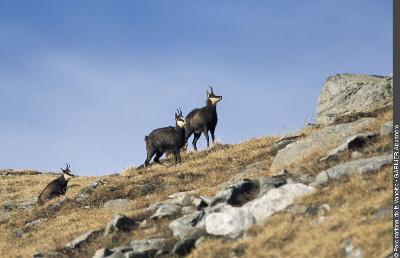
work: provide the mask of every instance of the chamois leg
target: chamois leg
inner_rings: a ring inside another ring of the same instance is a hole
[[[193,130],[189,128],[185,128],[185,144],[183,148],[186,151],[188,147],[188,140],[193,133]]]
[[[175,164],[177,164],[181,162],[180,150],[178,149],[176,149],[173,151],[175,159]]]
[[[203,132],[206,138],[207,142],[207,148],[209,148],[209,139],[208,130],[209,129],[205,128],[204,127]]]
[[[194,137],[192,143],[194,150],[197,151],[197,148],[196,143],[197,145],[197,140],[200,138],[201,134],[202,133],[194,133]]]
[[[147,153],[147,157],[144,164],[144,167],[148,166],[152,158],[156,152],[155,150],[151,150],[150,152],[148,149]]]
[[[214,135],[215,129],[215,128],[211,129],[210,130],[210,131],[213,144],[215,140],[215,133]]]
[[[156,154],[155,158],[152,160],[156,163],[160,163],[159,159],[160,159],[163,154],[163,152],[157,151]]]

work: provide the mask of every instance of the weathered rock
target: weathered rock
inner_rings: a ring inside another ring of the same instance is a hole
[[[37,202],[37,197],[34,198],[33,198],[17,203],[16,202],[16,207],[20,209],[32,209],[33,207]]]
[[[265,194],[272,189],[273,189],[282,185],[286,184],[286,179],[282,177],[272,177],[264,176],[258,178],[259,182],[259,190],[258,197],[259,197]]]
[[[48,220],[47,218],[40,218],[29,222],[25,224],[25,227],[30,227],[41,224],[42,223]]]
[[[384,155],[376,156],[369,158],[361,159],[339,164],[333,167],[319,173],[316,179],[316,183],[310,184],[313,186],[321,186],[329,182],[329,180],[339,178],[345,175],[349,176],[359,174],[359,175],[379,171],[383,166],[388,165],[392,163],[392,154],[386,154]]]
[[[389,122],[385,122],[382,126],[380,131],[380,135],[383,136],[389,136],[393,134],[393,121],[387,121]]]
[[[94,231],[90,231],[76,238],[70,242],[66,245],[66,248],[71,249],[79,248],[79,247],[96,238],[100,236],[103,232],[103,230],[92,230]]]
[[[273,214],[284,209],[295,202],[295,199],[315,191],[315,188],[303,184],[297,183],[292,184],[287,184],[277,188],[271,190],[263,196],[248,203],[243,206],[242,209],[246,209],[253,215],[257,222],[257,223],[261,223],[267,218]]]
[[[127,217],[124,215],[118,214],[114,216],[113,219],[108,222],[104,235],[107,235],[120,230],[125,231],[131,230],[131,229],[136,227],[140,224],[134,220]]]
[[[169,228],[172,232],[174,236],[180,238],[178,239],[182,239],[189,235],[195,231],[197,231],[196,227],[198,227],[198,223],[202,220],[206,212],[202,211],[198,211],[198,212],[193,213],[179,218],[173,221],[169,224]]]
[[[376,136],[376,134],[371,132],[365,132],[367,133],[362,133],[354,135],[349,138],[343,143],[334,149],[329,152],[326,156],[320,159],[321,163],[323,161],[329,161],[334,160],[338,161],[339,159],[340,154],[348,150],[353,151],[351,150],[356,150],[361,148],[365,145],[368,140],[373,140]]]
[[[227,236],[232,238],[236,238],[245,230],[251,226],[256,222],[252,214],[248,209],[244,209],[230,206],[231,205],[226,205],[221,211],[208,214],[205,219],[205,226],[207,233],[212,235]]]
[[[119,251],[115,252],[108,256],[105,257],[107,258],[126,258],[125,254]]]
[[[153,219],[159,219],[163,217],[168,217],[177,215],[181,210],[181,207],[175,204],[162,204],[151,217]]]
[[[229,204],[233,206],[238,206],[243,204],[252,199],[252,193],[258,189],[258,183],[249,179],[245,179],[240,182],[229,185],[223,190],[217,193],[210,205],[210,206],[214,206],[218,203],[225,203]]]
[[[199,196],[202,201],[208,206],[210,206],[214,200],[214,199],[213,197],[205,196]]]
[[[112,254],[112,253],[109,249],[105,248],[100,248],[102,249],[98,249],[92,258],[103,258]]]
[[[347,138],[355,134],[363,132],[369,129],[377,120],[373,118],[363,118],[350,123],[328,126],[311,134],[311,135],[287,146],[278,152],[271,166],[271,172],[275,173],[283,169],[290,169],[298,166],[299,163],[308,163],[308,159],[312,163],[315,158],[322,157],[328,153],[328,152],[336,147]]]
[[[131,243],[130,244],[133,250],[133,254],[137,256],[130,256],[133,257],[141,257],[138,255],[142,255],[146,257],[154,257],[155,254],[160,250],[164,249],[166,246],[167,239],[163,238],[155,238],[151,239],[141,240],[137,240],[131,241]]]
[[[113,199],[115,200],[110,200],[105,203],[104,206],[107,210],[114,212],[120,212],[129,209],[132,203],[132,200],[126,199]]]
[[[340,74],[328,77],[325,82],[318,100],[317,115],[317,122],[320,124],[329,124],[335,121],[335,118],[346,115],[360,112],[373,111],[378,109],[387,104],[391,103],[393,98],[393,82],[392,77],[382,76],[375,76],[348,74]]]
[[[104,180],[100,179],[96,179],[96,180],[92,182],[86,187],[81,190],[77,198],[76,199],[77,202],[80,202],[88,198],[90,195],[98,186],[103,185],[106,183]]]
[[[113,248],[110,250],[113,252],[120,252],[124,253],[128,252],[133,251],[133,248],[130,246],[121,246]]]
[[[189,214],[193,213],[197,211],[196,207],[192,206],[186,206],[181,208],[183,209],[181,210],[182,214],[186,215]]]
[[[173,248],[172,253],[183,256],[187,255],[195,246],[196,241],[201,237],[202,237],[207,234],[206,233],[204,230],[200,229],[198,229],[192,233],[176,243]]]
[[[167,196],[171,199],[173,199],[173,203],[174,203],[181,206],[187,206],[192,205],[192,196],[190,193],[186,192],[179,192],[169,196]]]
[[[293,132],[286,135],[282,137],[277,141],[272,144],[270,151],[271,153],[275,153],[281,149],[285,148],[288,145],[299,140],[300,139],[306,135],[303,132],[299,131],[297,132]]]

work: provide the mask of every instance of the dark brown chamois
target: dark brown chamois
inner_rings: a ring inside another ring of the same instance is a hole
[[[216,108],[217,103],[222,100],[222,96],[215,95],[211,86],[209,86],[212,92],[207,92],[207,97],[206,106],[202,108],[198,108],[191,111],[186,117],[186,131],[185,142],[187,143],[188,138],[194,133],[194,137],[192,142],[194,150],[198,151],[196,144],[202,133],[205,135],[207,142],[207,147],[209,147],[209,138],[208,131],[210,131],[213,143],[214,143],[215,137],[214,133],[218,120]]]
[[[180,149],[184,146],[185,142],[185,119],[182,114],[182,112],[179,108],[175,114],[175,118],[176,126],[174,127],[170,126],[153,130],[148,136],[145,136],[146,147],[147,153],[147,157],[145,161],[144,166],[148,166],[153,156],[156,155],[154,159],[154,163],[159,163],[159,160],[165,152],[173,152],[175,160],[175,164],[181,161],[180,153]]]
[[[62,171],[62,175],[49,183],[40,194],[38,197],[38,199],[37,203],[40,205],[44,204],[47,201],[61,195],[65,195],[67,188],[68,181],[73,177],[76,177],[71,172],[69,164],[67,164],[65,169],[60,168]]]

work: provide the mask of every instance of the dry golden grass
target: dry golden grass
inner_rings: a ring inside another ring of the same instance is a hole
[[[107,176],[101,177],[107,184],[98,187],[88,199],[80,203],[73,201],[79,192],[91,182],[95,180],[95,177],[79,177],[71,180],[66,196],[53,200],[41,207],[35,207],[31,210],[13,208],[9,220],[0,219],[0,257],[31,257],[33,253],[51,251],[61,247],[78,236],[90,230],[103,228],[114,214],[102,207],[107,200],[118,198],[130,198],[133,202],[131,208],[123,214],[141,220],[148,216],[144,209],[156,202],[164,200],[171,194],[180,191],[194,190],[197,194],[212,195],[227,181],[268,175],[274,156],[270,151],[270,146],[280,138],[275,136],[249,140],[240,144],[230,145],[217,144],[210,149],[198,152],[182,153],[183,162],[175,167],[170,158],[164,159],[162,165],[153,165],[144,169],[127,168],[120,176]],[[221,240],[211,240],[205,243],[202,248],[193,253],[193,257],[231,257],[232,251],[236,256],[253,257],[270,257],[293,256],[296,251],[302,257],[324,257],[337,256],[338,248],[337,243],[347,236],[352,236],[354,243],[363,247],[368,254],[383,254],[388,245],[373,238],[360,237],[363,233],[374,234],[386,240],[390,226],[388,220],[365,222],[358,216],[366,210],[371,211],[390,201],[389,179],[384,176],[389,170],[374,177],[383,190],[375,191],[377,184],[373,185],[373,180],[362,180],[362,184],[357,184],[357,179],[353,179],[342,185],[333,185],[327,190],[303,200],[306,205],[317,202],[330,204],[332,208],[327,221],[316,227],[312,222],[316,218],[306,217],[299,221],[295,221],[294,215],[283,213],[275,216],[264,226],[256,227],[249,232],[253,237],[240,240],[236,242],[221,242]],[[56,175],[0,175],[0,205],[9,200],[20,202],[36,197],[47,183],[53,179]],[[132,240],[155,236],[171,237],[171,232],[166,228],[171,218],[156,222],[150,221],[150,228],[137,230],[111,237],[101,237],[90,243],[76,253],[66,253],[65,257],[91,257],[98,248],[111,247],[127,244]],[[382,122],[392,119],[388,111],[378,117],[379,121],[371,130],[378,131]],[[382,150],[391,144],[391,139],[387,138],[373,143]],[[308,126],[294,134],[311,135],[318,127]],[[26,223],[40,218],[44,219],[43,223],[26,228]],[[58,210],[49,211],[50,207],[62,199],[66,199]],[[27,232],[21,237],[15,237],[15,231],[23,229]],[[320,171],[323,167],[315,166],[311,168],[307,166],[307,170]],[[250,169],[254,163],[258,164],[257,169]],[[343,161],[350,157],[342,156]],[[370,246],[365,245],[376,241]]]

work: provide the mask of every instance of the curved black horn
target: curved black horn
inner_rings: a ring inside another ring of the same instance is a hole
[[[212,94],[213,92],[213,87],[209,85],[209,87],[211,91]]]

